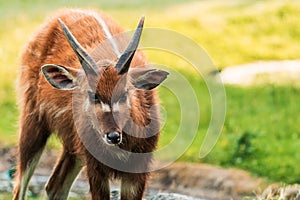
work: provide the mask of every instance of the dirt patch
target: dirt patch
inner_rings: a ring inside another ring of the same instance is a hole
[[[170,166],[156,172],[153,177],[151,186],[153,187],[162,188],[169,191],[178,192],[208,199],[240,199],[245,196],[252,197],[262,189],[265,185],[266,181],[260,178],[255,178],[245,171],[237,169],[227,169],[205,164],[183,163],[175,163]]]

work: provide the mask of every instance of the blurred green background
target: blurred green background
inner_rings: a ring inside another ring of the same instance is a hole
[[[14,146],[17,142],[17,128],[18,110],[16,105],[15,82],[18,70],[19,54],[26,43],[46,17],[59,8],[70,7],[78,7],[100,9],[122,24],[128,31],[133,29],[141,15],[146,15],[146,27],[157,27],[176,31],[194,40],[206,50],[216,65],[220,69],[235,65],[258,61],[300,59],[300,1],[279,1],[229,0],[225,1],[159,0],[148,1],[144,0],[114,0],[110,1],[100,0],[79,1],[61,0],[46,1],[38,0],[0,0],[0,146]],[[169,55],[159,56],[149,53],[149,57],[152,62],[164,64],[175,68],[187,78],[197,93],[201,114],[200,124],[198,134],[193,143],[179,161],[208,163],[225,167],[235,167],[248,170],[254,175],[264,177],[271,181],[287,183],[300,183],[300,127],[300,88],[295,84],[283,84],[279,85],[266,83],[247,87],[226,85],[227,105],[227,115],[221,137],[212,152],[203,159],[199,159],[199,149],[210,120],[210,98],[204,81],[189,69],[189,64]],[[176,97],[164,88],[160,88],[160,95],[168,116],[160,141],[160,146],[166,145],[175,137],[179,121],[180,111]],[[47,148],[59,148],[58,140],[52,138]]]

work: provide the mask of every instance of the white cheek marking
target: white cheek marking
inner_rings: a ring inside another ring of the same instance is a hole
[[[102,102],[101,103],[102,111],[105,112],[111,112],[110,106],[109,105]]]
[[[86,99],[84,105],[84,110],[87,111],[88,111],[90,105],[89,100],[90,99]]]
[[[129,109],[130,107],[131,109],[130,98],[129,97],[128,97],[126,102]]]
[[[120,110],[119,103],[120,102],[117,102],[113,104],[113,112],[118,112]]]

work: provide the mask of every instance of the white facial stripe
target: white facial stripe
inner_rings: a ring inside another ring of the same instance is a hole
[[[113,109],[112,107],[113,112],[118,112],[120,110],[119,103],[120,102],[117,102],[113,104]]]
[[[109,105],[104,103],[101,101],[101,105],[103,113],[104,112],[111,112],[110,106]]]

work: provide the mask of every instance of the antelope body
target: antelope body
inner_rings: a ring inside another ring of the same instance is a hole
[[[120,25],[101,13],[93,11],[68,9],[59,12],[48,20],[28,43],[21,56],[21,67],[18,86],[20,117],[17,173],[17,177],[14,195],[14,200],[22,200],[26,198],[26,192],[28,184],[41,155],[48,138],[54,131],[63,143],[63,151],[46,186],[48,199],[67,199],[70,187],[83,166],[86,166],[87,174],[89,180],[91,196],[93,200],[110,198],[109,180],[117,178],[121,180],[121,199],[126,200],[142,199],[148,175],[148,171],[151,160],[151,155],[157,144],[159,129],[158,98],[154,89],[167,77],[168,73],[164,71],[148,68],[147,61],[141,51],[137,49],[144,22],[142,18],[130,42],[127,37],[118,37],[123,31]],[[137,157],[140,153],[144,152],[145,156]]]

